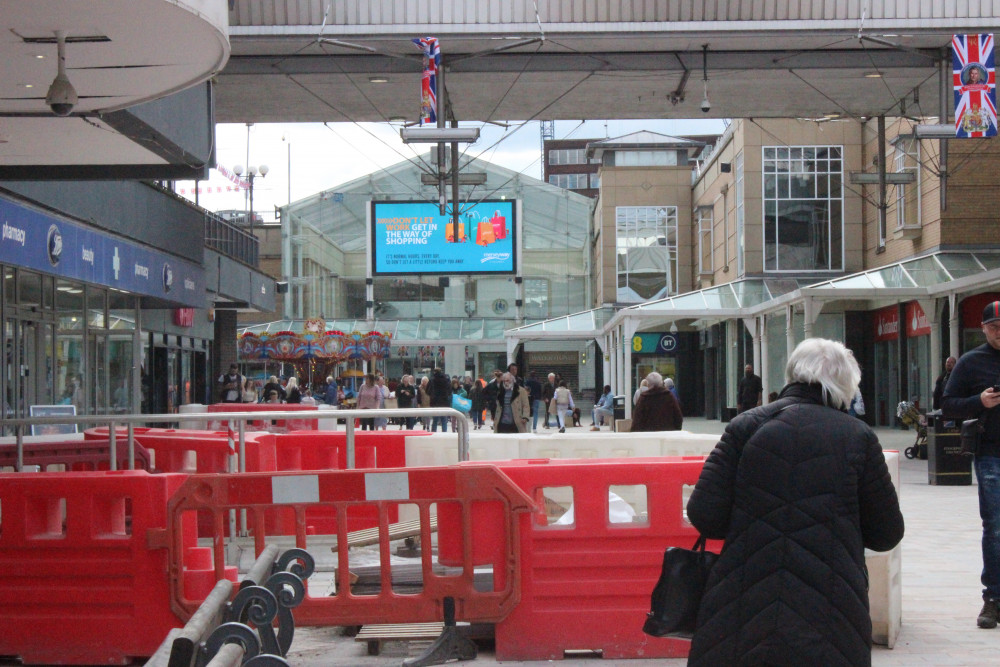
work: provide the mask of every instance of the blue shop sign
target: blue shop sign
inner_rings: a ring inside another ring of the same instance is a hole
[[[132,293],[160,298],[182,306],[206,308],[206,299],[204,270],[201,266],[165,253],[144,247],[35,210],[0,197],[0,261],[63,277],[118,289]]]
[[[651,333],[646,333],[634,334],[632,341],[632,349],[633,353],[644,354],[653,354],[672,353],[676,351],[678,346],[678,340],[676,334],[666,333]]]

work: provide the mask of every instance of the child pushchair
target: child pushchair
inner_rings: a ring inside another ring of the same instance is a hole
[[[897,416],[904,425],[908,427],[913,427],[917,430],[914,445],[905,449],[903,454],[910,459],[917,458],[926,459],[927,435],[927,421],[925,416],[921,414],[914,403],[910,401],[901,401],[897,407]]]

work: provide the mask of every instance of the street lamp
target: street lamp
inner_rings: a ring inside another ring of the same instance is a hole
[[[254,234],[253,226],[254,224],[253,198],[254,181],[256,176],[265,177],[269,171],[268,165],[260,165],[260,167],[251,166],[247,167],[246,173],[246,177],[248,185],[249,209],[249,217],[250,235]],[[244,172],[242,165],[235,165],[233,171],[237,177],[242,176]]]

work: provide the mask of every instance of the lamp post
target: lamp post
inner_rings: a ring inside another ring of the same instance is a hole
[[[250,234],[254,235],[254,221],[253,200],[254,180],[258,175],[262,178],[266,176],[269,171],[268,165],[260,165],[260,167],[248,166],[246,172],[246,178],[248,185],[249,211],[249,222]],[[235,165],[232,172],[238,176],[242,176],[244,172],[242,165]]]

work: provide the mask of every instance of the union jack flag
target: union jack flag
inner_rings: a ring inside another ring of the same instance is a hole
[[[424,122],[431,123],[436,123],[437,90],[437,74],[441,56],[440,46],[437,37],[425,37],[423,38],[413,38],[413,42],[424,54],[422,79],[421,80],[421,112],[420,116],[421,126]]]
[[[994,42],[992,34],[971,34],[969,35],[954,35],[952,40],[953,56],[953,85],[955,104],[955,121],[956,137],[960,138],[997,136],[996,85],[994,59]]]

